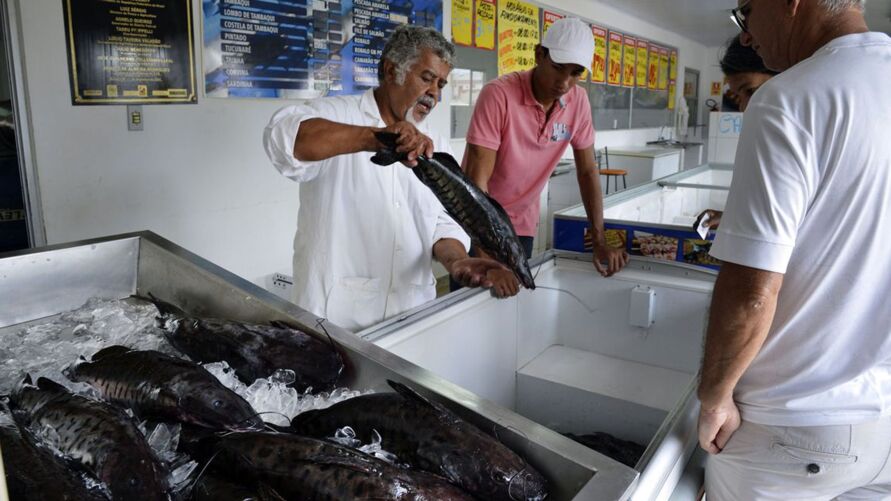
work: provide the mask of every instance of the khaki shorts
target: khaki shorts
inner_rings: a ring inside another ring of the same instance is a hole
[[[891,500],[891,418],[884,418],[878,421],[853,425],[809,427],[784,427],[760,425],[746,422],[735,432],[720,454],[708,456],[705,485],[708,501],[805,500]]]

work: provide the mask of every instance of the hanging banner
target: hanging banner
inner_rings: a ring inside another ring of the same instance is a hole
[[[473,0],[452,0],[452,41],[456,44],[467,46],[471,46],[473,41],[472,39],[473,33]]]
[[[591,81],[597,83],[604,83],[606,80],[607,43],[607,30],[596,26],[592,26],[592,32],[594,36],[595,46],[592,69]]]
[[[676,85],[676,81],[672,79],[669,81],[668,90],[668,109],[672,111],[675,107]]]
[[[665,48],[661,48],[659,54],[659,66],[658,89],[661,90],[667,90],[669,70],[669,51]]]
[[[670,57],[670,67],[669,80],[677,80],[677,64],[678,54],[677,50],[671,50]]]
[[[633,87],[635,85],[636,57],[636,39],[626,36],[625,35],[623,45],[623,86]]]
[[[474,45],[478,48],[490,50],[495,50],[496,7],[495,0],[477,0],[475,14]]]
[[[649,47],[647,87],[654,90],[658,88],[659,58],[659,47],[650,43]]]
[[[648,52],[649,43],[645,40],[637,39],[637,46],[636,71],[636,83],[637,87],[647,88],[647,74]]]
[[[143,0],[139,2],[113,2],[101,0],[63,0],[63,5],[72,105],[136,104],[193,104],[197,102],[192,23],[192,6],[190,0]]]
[[[517,71],[521,71],[533,68],[535,64],[534,47],[540,43],[539,28],[539,10],[537,6],[520,0],[498,0],[498,76]]]
[[[378,85],[378,63],[384,46],[395,28],[405,24],[431,27],[443,32],[443,0],[415,0],[411,2],[384,2],[376,0],[354,0],[350,2],[297,0],[285,2],[272,2],[268,0],[202,0],[204,35],[204,64],[206,96],[211,97],[237,97],[306,99],[329,95],[357,94]]]
[[[607,83],[610,85],[620,85],[622,77],[622,56],[623,34],[610,31],[609,36],[608,78]]]
[[[564,15],[546,10],[544,10],[542,14],[542,24],[541,39],[543,40],[548,29],[554,22],[565,17]]]

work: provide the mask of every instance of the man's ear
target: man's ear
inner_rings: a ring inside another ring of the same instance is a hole
[[[545,60],[545,50],[540,44],[536,44],[534,53],[535,55],[535,64],[538,65],[544,64]]]
[[[396,65],[392,61],[388,59],[384,59],[382,62],[383,66],[383,73],[384,81],[391,83],[396,81]]]

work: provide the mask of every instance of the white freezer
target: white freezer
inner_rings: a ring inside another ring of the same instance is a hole
[[[698,402],[695,398],[695,381],[715,272],[686,265],[633,259],[627,268],[611,279],[601,278],[585,255],[549,252],[537,270],[536,291],[524,290],[514,298],[498,300],[485,291],[464,289],[359,333],[362,337],[490,401],[559,432],[579,434],[605,432],[622,439],[636,441],[648,448],[635,468],[641,475],[630,499],[668,499],[695,448]],[[572,499],[603,499],[594,492],[582,492]]]

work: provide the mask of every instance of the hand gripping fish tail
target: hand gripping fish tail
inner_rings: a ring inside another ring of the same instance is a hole
[[[412,169],[421,182],[431,190],[449,214],[464,230],[481,249],[515,273],[523,286],[530,290],[535,288],[534,280],[522,246],[508,215],[498,202],[480,189],[464,174],[456,160],[447,153],[435,152],[432,158],[419,157],[417,166]],[[406,155],[396,152],[396,133],[376,132],[375,136],[384,147],[370,159],[378,165],[388,165],[404,159]]]

